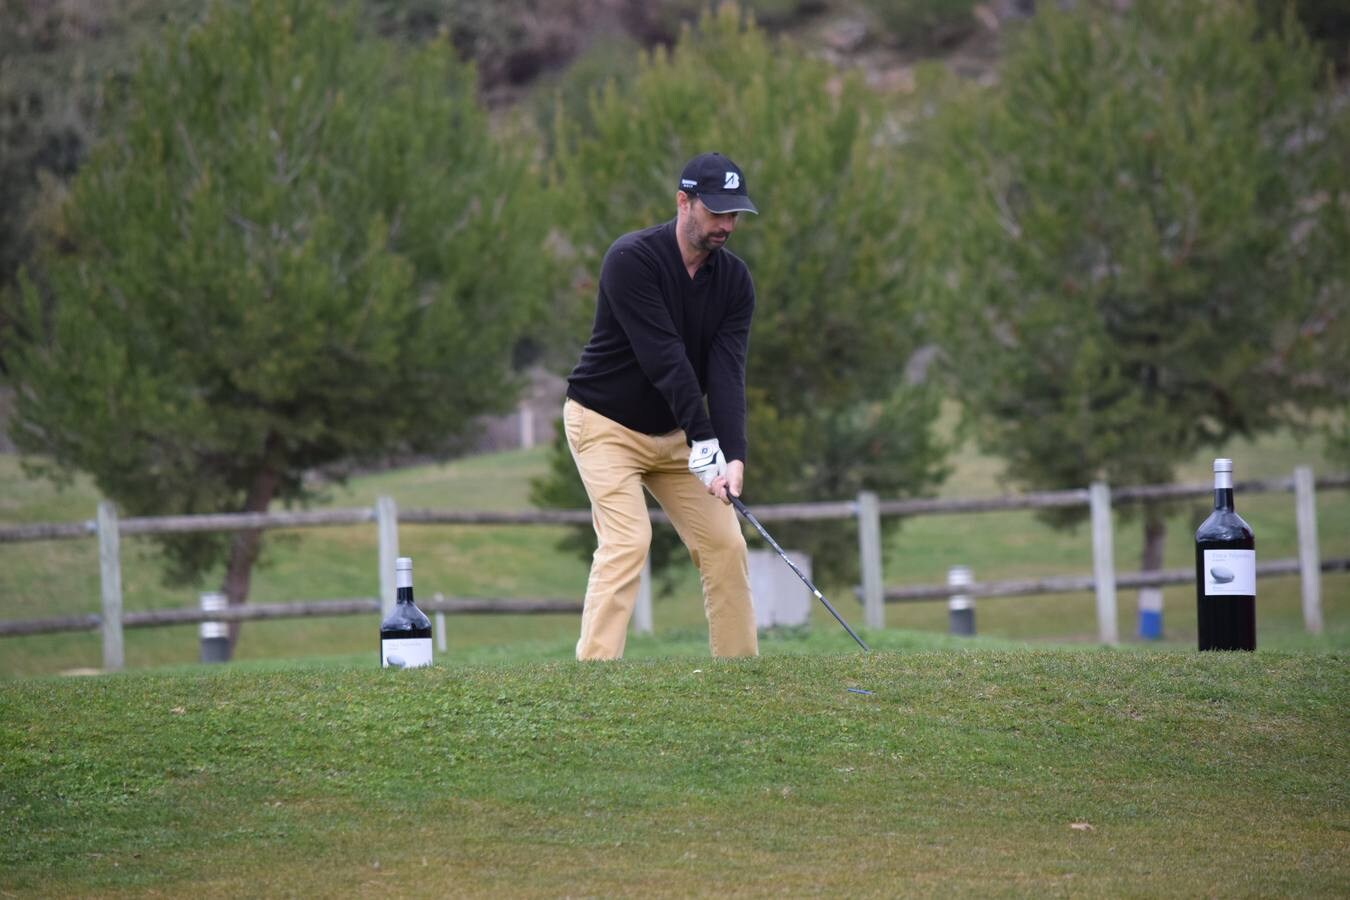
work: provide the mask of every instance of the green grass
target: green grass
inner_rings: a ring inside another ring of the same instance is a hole
[[[919,517],[907,521],[886,547],[885,575],[890,584],[941,582],[949,565],[970,565],[980,580],[1091,572],[1090,535],[1086,526],[1067,532],[1052,530],[1027,512]],[[584,594],[586,564],[555,547],[564,530],[554,527],[404,526],[400,529],[400,551],[416,559],[418,596],[547,596],[579,599]],[[545,450],[538,448],[362,476],[330,492],[329,506],[368,506],[381,494],[393,496],[401,508],[519,509],[527,506],[528,481],[545,468]],[[377,541],[373,525],[268,533],[263,562],[255,572],[251,599],[262,602],[377,595]],[[98,611],[98,548],[86,540],[0,545],[0,618],[24,618]],[[1093,643],[1097,633],[1093,596],[1085,594],[980,600],[975,615],[979,633],[1021,642]],[[1303,629],[1297,577],[1262,580],[1258,610],[1258,641],[1263,648],[1322,649],[1350,647],[1350,574],[1323,576],[1324,636],[1311,637]],[[237,652],[240,660],[369,653],[374,626],[368,616],[245,625]],[[521,644],[564,646],[575,639],[576,616],[464,616],[449,622],[450,655],[468,659],[482,646],[501,656]],[[23,476],[15,457],[0,456],[0,522],[74,521],[93,518],[98,493],[83,479],[62,491]],[[87,633],[0,639],[0,678],[100,666],[100,637]],[[160,557],[150,540],[125,536],[122,542],[125,607],[132,610],[195,605],[197,592],[217,587],[218,574],[189,587],[168,588],[160,582]],[[1303,447],[1285,436],[1225,448],[1238,462],[1240,479],[1285,476],[1299,463],[1332,472],[1315,443]],[[1261,560],[1296,555],[1292,494],[1239,496],[1239,509],[1256,526]],[[194,627],[127,630],[126,663],[135,668],[191,663],[198,653]],[[670,596],[656,598],[654,616],[659,635],[671,641],[704,628],[696,572],[686,563]],[[996,462],[966,447],[953,458],[955,472],[942,493],[948,497],[1005,493]],[[1318,516],[1323,556],[1350,556],[1350,493],[1326,491],[1319,496]],[[1190,587],[1166,590],[1166,647],[1194,646],[1196,616]],[[1166,566],[1186,566],[1191,558],[1191,534],[1206,511],[1202,503],[1180,505],[1169,521]],[[944,603],[889,605],[885,621],[893,629],[945,632]],[[1121,571],[1139,568],[1139,524],[1116,516],[1115,558]],[[849,585],[821,584],[827,596],[856,625],[862,617]],[[1118,630],[1123,640],[1134,640],[1135,596],[1123,590],[1118,597]],[[1208,456],[1195,459],[1179,476],[1185,481],[1208,480]],[[812,622],[819,631],[838,628],[819,607]]]
[[[1343,742],[1350,724],[1350,669],[1340,653],[1205,654],[1135,650],[1002,648],[886,632],[873,655],[850,652],[824,634],[769,642],[761,659],[731,662],[671,657],[611,664],[452,665],[406,672],[379,671],[367,663],[303,667],[272,662],[91,679],[41,678],[0,682],[0,895],[53,897],[101,895],[737,896],[1342,896],[1350,876],[1350,761]]]

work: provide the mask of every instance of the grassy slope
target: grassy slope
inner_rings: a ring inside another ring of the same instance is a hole
[[[1054,532],[1026,512],[916,518],[907,522],[887,547],[886,572],[888,583],[941,582],[949,564],[969,564],[982,579],[1058,573],[1087,573],[1091,568],[1089,531]],[[586,565],[554,548],[561,531],[555,528],[404,526],[400,548],[417,561],[419,594],[579,597],[584,591]],[[370,505],[381,492],[395,497],[401,507],[513,508],[526,507],[527,480],[544,468],[542,448],[362,477],[331,495],[332,506]],[[253,598],[260,601],[375,595],[378,591],[374,527],[365,526],[269,534],[264,564],[255,574]],[[97,611],[99,590],[96,546],[89,540],[0,546],[0,618],[15,618]],[[1350,646],[1350,575],[1324,576],[1325,637],[1303,635],[1297,578],[1263,580],[1258,616],[1261,647],[1289,648]],[[1091,594],[980,601],[976,616],[980,632],[1018,640],[1095,641],[1095,613]],[[364,617],[248,625],[239,649],[240,658],[359,653],[370,650],[372,626]],[[97,494],[83,481],[62,492],[22,477],[15,458],[0,456],[0,522],[79,520],[92,517]],[[562,648],[575,629],[574,616],[512,617],[478,616],[450,623],[451,652],[462,655],[482,646],[534,642]],[[89,633],[0,640],[0,677],[98,666],[100,637]],[[123,540],[123,582],[127,609],[192,605],[198,588],[168,589],[160,583],[156,552],[146,539]],[[1295,555],[1292,497],[1286,494],[1240,497],[1240,509],[1256,527],[1262,560]],[[1315,446],[1301,447],[1284,437],[1226,449],[1239,462],[1239,478],[1286,476],[1300,462],[1328,471]],[[190,662],[196,657],[195,628],[176,628],[127,631],[127,663],[135,667]],[[654,614],[658,629],[687,633],[703,624],[697,582],[690,566],[669,598],[658,598]],[[1338,490],[1319,497],[1319,525],[1323,556],[1350,556],[1350,494]],[[954,458],[955,473],[943,492],[950,497],[1001,493],[996,462],[966,449]],[[1166,591],[1168,638],[1179,647],[1194,641],[1194,602],[1188,586]],[[888,627],[935,631],[947,628],[943,603],[892,605],[887,612]],[[1191,560],[1190,536],[1205,510],[1198,504],[1177,512],[1169,529],[1166,565],[1183,567]],[[1138,568],[1139,525],[1117,519],[1116,560],[1122,570]],[[844,614],[856,623],[862,615],[845,585],[821,585]],[[1119,596],[1119,632],[1127,641],[1134,632],[1134,596],[1124,591]],[[1186,480],[1205,481],[1208,459],[1196,459],[1180,476]],[[819,609],[816,627],[837,628]]]
[[[952,649],[938,638],[939,649],[773,656],[734,663],[671,659],[588,666],[564,663],[439,668],[394,674],[368,668],[139,674],[100,679],[32,679],[0,683],[0,892],[49,896],[154,892],[197,896],[405,894],[434,895],[829,895],[1342,896],[1350,871],[1346,736],[1350,679],[1345,656],[1326,653],[1219,655],[1136,651]]]

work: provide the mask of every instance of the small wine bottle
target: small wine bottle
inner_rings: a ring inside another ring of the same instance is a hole
[[[1221,458],[1214,461],[1214,510],[1198,529],[1196,535],[1196,568],[1198,631],[1198,650],[1255,650],[1256,636],[1255,613],[1255,543],[1253,530],[1234,510],[1232,460]]]
[[[412,560],[407,557],[399,557],[396,563],[397,602],[391,614],[382,621],[380,629],[380,649],[381,667],[410,668],[432,665],[432,632],[430,619],[415,605],[412,582]]]

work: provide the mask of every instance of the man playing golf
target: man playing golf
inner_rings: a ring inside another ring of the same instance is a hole
[[[642,491],[644,486],[666,511],[700,571],[712,654],[721,657],[757,655],[757,638],[750,595],[745,541],[727,497],[741,494],[746,456],[745,367],[755,290],[746,264],[724,247],[742,212],[759,212],[748,196],[743,172],[730,160],[715,152],[690,159],[679,180],[676,219],[622,236],[609,248],[602,263],[593,331],[569,380],[563,415],[566,438],[589,498],[598,542],[589,577],[576,656],[580,660],[621,658],[652,531]]]

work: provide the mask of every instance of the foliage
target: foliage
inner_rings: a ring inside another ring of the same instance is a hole
[[[1005,459],[1010,481],[1037,488],[1081,485],[1098,478],[1117,484],[1169,482],[1177,462],[1232,438],[1268,432],[1307,409],[1329,404],[1327,391],[1310,384],[1296,361],[1348,352],[1328,346],[1308,323],[1344,320],[1344,295],[1327,274],[1350,249],[1330,222],[1345,211],[1344,149],[1332,138],[1344,128],[1345,111],[1319,92],[1324,74],[1317,54],[1296,31],[1255,38],[1259,23],[1249,6],[1215,3],[1200,14],[1180,0],[1141,0],[1124,13],[1090,2],[1067,12],[1044,9],[1013,44],[995,89],[955,88],[926,125],[922,142],[930,209],[924,234],[932,275],[926,286],[931,308],[943,310],[945,368],[986,450]]]
[[[443,37],[452,44],[462,59],[473,62],[485,87],[523,84],[549,69],[563,65],[575,55],[584,33],[577,23],[591,20],[600,12],[600,0],[403,0],[362,0],[364,16],[380,34],[419,43]]]
[[[555,175],[562,223],[576,256],[578,289],[570,317],[574,348],[582,346],[594,301],[594,280],[602,253],[619,234],[673,217],[678,173],[685,160],[705,150],[723,151],[740,165],[763,216],[743,216],[730,248],[747,261],[755,281],[757,298],[747,377],[750,445],[745,496],[752,502],[851,498],[864,487],[889,496],[926,490],[939,479],[941,451],[929,430],[938,410],[934,389],[900,379],[905,360],[922,344],[924,324],[911,302],[909,248],[915,221],[905,202],[904,171],[889,146],[878,99],[852,78],[843,78],[788,43],[774,43],[730,5],[684,34],[676,48],[644,56],[633,78],[609,84],[593,98],[588,132],[559,117]],[[780,543],[812,553],[817,573],[827,578],[850,576],[856,564],[856,535],[850,525],[783,525]],[[584,506],[584,494],[565,460],[536,495],[538,502]]]
[[[622,0],[617,5],[621,19],[630,33],[646,44],[673,44],[679,39],[683,29],[697,24],[701,15],[720,5],[718,0]],[[818,13],[827,7],[827,0],[744,0],[738,4],[759,26],[769,30],[780,30]]]
[[[1343,71],[1350,66],[1350,6],[1341,0],[1255,0],[1256,6],[1266,27],[1278,30],[1282,27],[1286,17],[1292,12],[1311,39],[1321,44],[1330,59]]]
[[[641,45],[625,35],[604,37],[594,42],[554,78],[540,80],[529,101],[530,115],[539,132],[549,143],[544,151],[546,156],[552,156],[553,124],[560,116],[574,128],[588,134],[596,125],[592,119],[591,95],[609,81],[623,79],[637,67]]]
[[[1307,278],[1308,289],[1318,292],[1316,315],[1303,323],[1302,328],[1312,339],[1299,345],[1299,354],[1292,354],[1286,364],[1303,389],[1322,400],[1331,412],[1326,415],[1310,414],[1306,424],[1328,437],[1327,453],[1344,470],[1350,470],[1350,306],[1345,299],[1350,296],[1350,189],[1350,114],[1345,110],[1346,95],[1326,98],[1333,109],[1340,105],[1339,115],[1325,117],[1325,141],[1334,150],[1327,162],[1325,174],[1326,191],[1309,197],[1303,206],[1313,220],[1304,237],[1310,246],[1305,258],[1314,268]]]
[[[863,0],[863,4],[897,45],[925,51],[932,51],[956,42],[970,34],[976,27],[974,12],[978,0]]]
[[[124,91],[125,127],[99,145],[75,181],[63,217],[71,250],[48,258],[38,281],[27,283],[18,316],[24,329],[13,372],[18,389],[15,441],[47,462],[47,471],[84,470],[129,514],[265,509],[270,500],[303,501],[313,495],[312,472],[397,451],[444,452],[479,413],[502,407],[512,398],[511,349],[543,290],[534,178],[517,154],[491,140],[472,74],[439,43],[411,55],[357,36],[352,16],[306,0],[256,0],[215,6],[200,26],[169,35],[162,48],[147,55]],[[177,575],[188,577],[220,559],[220,538],[171,541]]]
[[[84,159],[93,138],[98,117],[105,114],[106,82],[124,77],[134,65],[137,49],[150,42],[166,19],[185,20],[194,4],[185,0],[126,0],[117,4],[0,0],[0,292],[12,287],[19,270],[41,244],[62,241],[54,215],[66,185]],[[5,311],[0,307],[0,373],[4,370],[4,345],[7,329]]]

